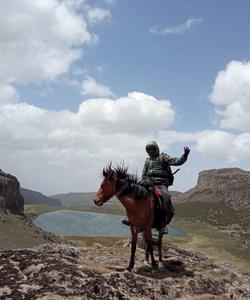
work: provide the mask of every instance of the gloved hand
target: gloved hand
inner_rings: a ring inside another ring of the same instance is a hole
[[[184,154],[187,158],[188,157],[190,150],[190,148],[186,146],[184,148]]]

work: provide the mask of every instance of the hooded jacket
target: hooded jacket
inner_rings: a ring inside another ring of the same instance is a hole
[[[143,169],[142,173],[142,177],[150,177],[154,185],[164,185],[168,186],[172,184],[171,182],[171,178],[174,178],[173,177],[170,165],[177,166],[181,165],[186,162],[187,158],[187,157],[184,153],[180,158],[176,157],[173,157],[167,154],[163,153],[160,155],[160,150],[158,144],[154,141],[152,141],[147,143],[146,147],[146,151],[149,155],[146,159]],[[147,150],[151,147],[155,147],[155,153],[154,155],[150,155],[149,151]]]

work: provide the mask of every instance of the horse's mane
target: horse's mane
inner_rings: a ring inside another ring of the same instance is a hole
[[[122,195],[131,195],[137,198],[143,197],[147,195],[147,191],[144,186],[141,185],[138,176],[134,174],[129,174],[128,171],[128,167],[124,166],[124,164],[118,165],[116,167],[112,167],[112,166],[111,162],[107,167],[103,168],[103,176],[106,177],[110,174],[112,173],[116,176],[117,182],[117,187],[119,190],[119,194]]]

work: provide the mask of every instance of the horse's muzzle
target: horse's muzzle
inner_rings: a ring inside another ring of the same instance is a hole
[[[100,206],[104,205],[102,204],[104,203],[100,201],[97,199],[92,200],[94,201],[95,205]]]

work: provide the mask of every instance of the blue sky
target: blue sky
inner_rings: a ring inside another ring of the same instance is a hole
[[[181,155],[185,144],[191,147],[190,158],[176,179],[174,189],[185,191],[196,183],[199,171],[212,168],[239,167],[249,170],[250,130],[250,5],[249,1],[148,1],[126,1],[40,0],[33,2],[12,0],[1,4],[0,55],[0,134],[2,142],[0,168],[17,176],[24,187],[38,190],[47,194],[74,191],[92,191],[99,187],[101,168],[111,160],[115,162],[124,161],[129,164],[131,171],[140,174],[146,154],[144,148],[146,141],[153,139],[160,143],[161,150],[175,156]]]

